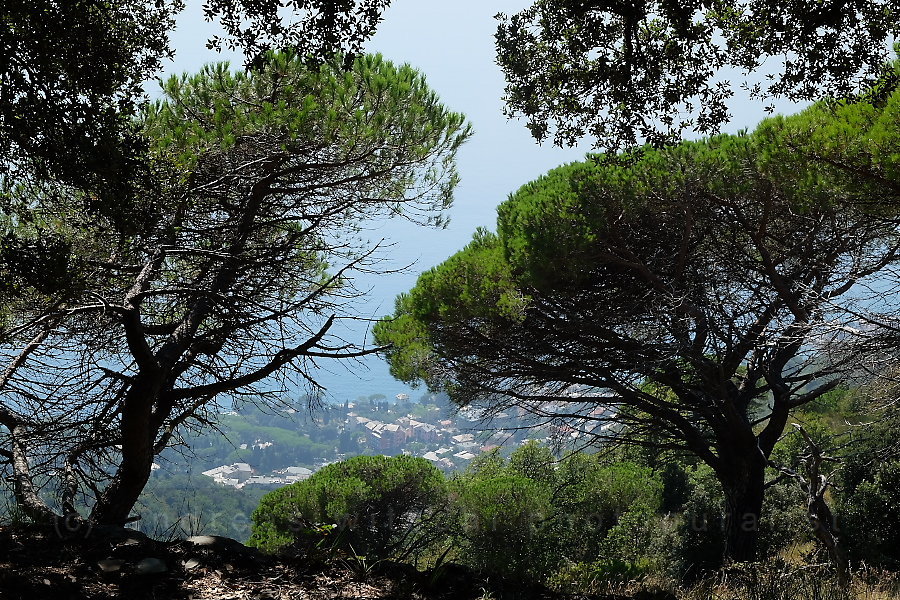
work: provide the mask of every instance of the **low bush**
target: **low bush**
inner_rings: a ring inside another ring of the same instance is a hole
[[[307,548],[323,544],[344,549],[350,553],[372,559],[404,557],[430,541],[428,526],[434,513],[444,510],[447,496],[446,483],[442,474],[428,460],[412,457],[358,456],[323,468],[307,479],[279,489],[264,496],[252,517],[252,534],[248,543],[267,552],[279,552],[292,545]]]
[[[839,510],[838,523],[842,536],[847,542],[852,558],[874,566],[895,570],[900,568],[900,489],[900,461],[891,461],[879,465],[870,476],[865,479],[844,498]]]
[[[672,570],[678,577],[693,580],[721,567],[725,544],[723,494],[719,483],[711,469],[704,465],[699,465],[690,473],[691,491],[679,524],[674,533],[669,563]]]
[[[552,517],[551,490],[546,486],[520,475],[504,474],[456,481],[453,486],[454,508],[459,520],[455,536],[460,555],[468,565],[484,573],[509,579],[539,579],[561,558],[553,546],[552,534],[547,528],[547,521]]]
[[[571,571],[570,576],[563,575],[563,579],[570,580],[583,572],[590,579],[595,568],[616,570],[617,560],[628,568],[640,565],[641,570],[651,563],[652,545],[647,541],[659,531],[658,510],[661,502],[662,484],[652,470],[629,463],[603,464],[593,455],[578,453],[558,462],[547,448],[531,443],[518,448],[506,462],[496,455],[480,461],[451,483],[452,505],[460,525],[454,535],[461,560],[486,574],[530,582],[547,582],[556,574]],[[616,556],[625,549],[630,553],[624,558]]]

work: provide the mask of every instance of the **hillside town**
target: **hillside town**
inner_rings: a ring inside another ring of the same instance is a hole
[[[305,479],[321,466],[358,454],[411,455],[423,457],[445,472],[462,469],[481,454],[500,449],[512,449],[530,439],[576,441],[587,432],[561,424],[524,431],[519,427],[525,415],[521,410],[511,413],[501,412],[491,415],[489,430],[483,428],[483,413],[470,409],[452,409],[445,400],[437,396],[425,396],[418,402],[411,402],[407,394],[398,394],[392,403],[378,395],[326,407],[301,419],[298,411],[285,410],[280,416],[263,415],[252,409],[242,412],[230,411],[223,417],[223,424],[232,426],[234,450],[228,457],[246,457],[242,460],[212,466],[201,473],[219,484],[239,489],[249,486],[281,486]],[[313,444],[315,456],[310,456],[301,443]],[[279,436],[283,431],[290,431],[293,437]]]

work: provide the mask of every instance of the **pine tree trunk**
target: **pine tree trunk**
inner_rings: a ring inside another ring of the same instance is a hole
[[[12,428],[11,432],[13,451],[13,488],[14,496],[18,506],[26,516],[36,522],[49,523],[58,518],[40,497],[31,477],[28,453],[26,447],[27,432],[24,426],[19,425]]]
[[[759,525],[763,504],[765,485],[765,465],[761,455],[759,459],[752,457],[736,466],[722,481],[726,498],[726,530],[725,561],[752,562],[758,559]]]
[[[159,376],[147,375],[137,377],[123,404],[120,426],[122,445],[122,458],[115,475],[96,503],[91,513],[90,520],[95,523],[114,525],[125,525],[129,520],[131,511],[148,481],[152,471],[154,430],[150,423],[153,403],[153,399],[158,395],[160,386]]]

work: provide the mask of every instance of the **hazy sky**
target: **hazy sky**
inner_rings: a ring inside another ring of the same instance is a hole
[[[502,114],[503,75],[495,63],[493,34],[496,27],[494,15],[499,12],[514,13],[531,3],[524,0],[440,0],[395,0],[386,13],[377,33],[367,46],[369,51],[380,52],[396,63],[408,62],[426,75],[428,82],[450,109],[464,113],[474,125],[475,135],[460,151],[457,159],[462,182],[456,192],[450,225],[446,230],[423,230],[395,220],[373,234],[396,242],[390,251],[394,267],[416,262],[411,271],[364,281],[372,290],[361,310],[371,316],[383,315],[392,311],[394,297],[412,286],[418,273],[448,257],[467,243],[477,226],[494,227],[495,207],[520,186],[559,164],[581,159],[590,147],[559,149],[547,144],[539,147],[521,121],[509,120]],[[202,64],[224,58],[205,49],[204,42],[216,28],[203,22],[199,1],[191,0],[172,39],[177,59],[165,69],[167,73],[197,70]],[[408,389],[390,379],[381,361],[369,361],[369,373],[337,368],[321,377],[336,399],[374,393],[393,395]],[[734,107],[735,118],[728,131],[753,126],[765,115],[760,105],[736,101]]]

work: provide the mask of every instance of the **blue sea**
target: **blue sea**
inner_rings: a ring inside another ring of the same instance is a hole
[[[464,246],[477,225],[461,219],[442,230],[426,228],[401,220],[393,220],[371,224],[368,236],[372,244],[381,243],[378,267],[383,274],[359,274],[354,279],[354,285],[361,293],[355,305],[339,315],[354,317],[361,320],[341,321],[334,329],[346,341],[373,347],[370,330],[374,320],[392,314],[396,296],[411,289],[420,273],[439,263]],[[352,401],[361,396],[381,394],[392,400],[399,394],[407,394],[415,400],[427,392],[423,385],[417,389],[394,379],[385,360],[380,355],[371,355],[361,359],[320,361],[316,370],[311,373],[314,379],[326,388],[325,400],[335,402]],[[304,390],[298,390],[298,396],[303,396]]]

